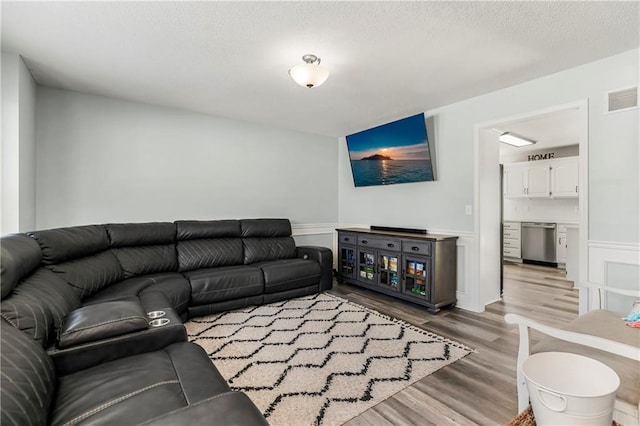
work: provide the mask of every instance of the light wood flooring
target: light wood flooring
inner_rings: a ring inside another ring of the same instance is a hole
[[[578,309],[578,296],[572,282],[565,280],[565,270],[522,264],[505,264],[503,300],[489,305],[483,313],[475,313],[456,308],[443,310],[436,315],[430,315],[423,307],[389,297],[351,285],[334,283],[331,293],[462,343],[476,350],[476,352],[422,379],[346,423],[347,426],[396,425],[500,425],[509,422],[517,413],[516,380],[516,358],[518,343],[518,328],[506,324],[503,318],[506,313],[518,313],[551,325],[561,325],[576,317]],[[540,334],[532,333],[532,343],[540,339]]]

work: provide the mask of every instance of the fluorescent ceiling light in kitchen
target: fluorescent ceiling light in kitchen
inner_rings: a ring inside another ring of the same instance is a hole
[[[509,132],[503,132],[499,138],[500,142],[508,144],[513,146],[520,147],[534,144],[537,142],[520,136],[517,136]]]

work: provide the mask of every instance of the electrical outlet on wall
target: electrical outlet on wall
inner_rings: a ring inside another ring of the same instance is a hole
[[[465,205],[465,215],[472,215],[472,205]]]

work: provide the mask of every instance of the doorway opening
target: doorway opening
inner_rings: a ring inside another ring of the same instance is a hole
[[[487,304],[500,299],[502,295],[505,261],[511,265],[533,265],[550,268],[545,272],[563,279],[567,270],[566,279],[577,284],[586,276],[586,262],[581,258],[586,254],[587,214],[587,104],[586,100],[476,125],[476,223],[478,266],[481,302]],[[535,143],[517,148],[500,142],[500,136],[506,133],[517,135]]]

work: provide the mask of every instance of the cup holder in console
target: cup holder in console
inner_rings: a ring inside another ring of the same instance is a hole
[[[155,310],[157,311],[152,311],[147,313],[148,318],[150,319],[154,319],[164,317],[166,313],[164,312],[166,311],[159,310]]]
[[[149,320],[149,325],[152,327],[158,327],[166,325],[170,322],[170,319],[166,318],[158,318],[150,321]]]

